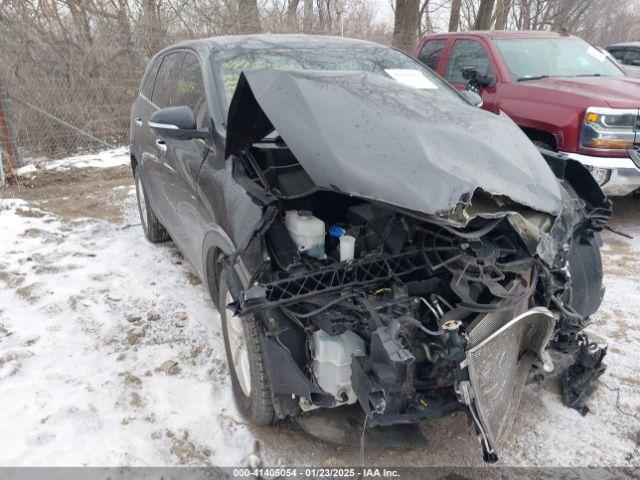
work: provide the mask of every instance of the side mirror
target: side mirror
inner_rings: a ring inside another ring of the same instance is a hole
[[[639,58],[631,61],[630,65],[638,67],[640,67],[640,58]]]
[[[198,129],[194,113],[188,106],[180,106],[178,107],[169,107],[160,109],[154,112],[150,118],[148,124],[154,135],[163,138],[169,138],[181,140],[187,140],[199,138],[204,139],[209,137],[209,133],[208,129]]]
[[[485,87],[490,87],[494,86],[496,82],[496,78],[494,74],[490,73],[484,74],[479,73],[476,67],[469,66],[461,68],[461,71],[463,78],[468,81],[471,86],[476,88]]]
[[[480,95],[479,96],[476,92],[469,90],[465,90],[460,92],[466,99],[468,101],[474,106],[480,109],[483,105],[483,101]]]
[[[469,81],[476,78],[479,74],[477,69],[476,68],[471,66],[466,66],[468,67],[462,67],[461,70],[462,75],[465,80]]]

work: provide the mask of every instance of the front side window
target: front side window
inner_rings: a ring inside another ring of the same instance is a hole
[[[450,55],[445,74],[445,78],[452,83],[468,83],[462,74],[463,69],[467,67],[473,67],[477,70],[479,74],[485,75],[491,73],[490,60],[485,48],[479,41],[463,39],[455,42]]]
[[[366,48],[325,49],[319,48],[285,48],[249,51],[245,49],[231,50],[214,54],[213,63],[221,77],[227,102],[231,99],[235,91],[240,74],[244,71],[268,69],[289,70],[346,71],[369,72],[422,88],[435,97],[443,96],[460,99],[459,95],[441,80],[437,75],[414,58],[388,47],[379,46]]]
[[[434,40],[426,41],[423,47],[420,52],[419,59],[422,62],[430,68],[435,71],[437,70],[442,53],[446,42],[443,38],[439,40]]]
[[[208,127],[208,111],[202,71],[200,62],[196,55],[191,53],[186,53],[182,64],[176,86],[176,96],[173,106],[187,106],[191,108],[196,117],[198,128]]]
[[[175,106],[179,106],[176,102],[177,96],[177,85],[180,74],[181,66],[184,54],[180,52],[167,54],[163,59],[157,75],[152,94],[152,102],[160,108]]]
[[[522,81],[543,77],[624,76],[624,74],[606,54],[580,39],[569,37],[567,38],[515,39],[496,40],[496,44],[513,80]]]

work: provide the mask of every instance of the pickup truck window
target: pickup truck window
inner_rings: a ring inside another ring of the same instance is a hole
[[[433,70],[436,71],[446,42],[443,38],[439,40],[432,40],[426,41],[422,48],[419,56],[419,60]]]
[[[549,77],[609,76],[624,76],[623,72],[602,52],[582,40],[574,38],[556,39],[516,39],[496,40],[497,47],[512,77],[512,80],[523,81]]]
[[[484,46],[475,40],[462,39],[455,42],[451,52],[445,73],[445,78],[452,83],[467,83],[467,81],[462,75],[462,70],[466,67],[475,67],[478,72],[482,74],[490,73],[491,70],[489,57]]]

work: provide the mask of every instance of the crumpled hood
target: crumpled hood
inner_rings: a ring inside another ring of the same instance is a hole
[[[498,116],[473,107],[454,97],[416,89],[378,75],[361,72],[324,72],[261,70],[242,73],[230,106],[227,127],[227,156],[239,154],[275,128],[317,187],[378,201],[430,215],[445,215],[460,203],[469,203],[476,190],[508,197],[514,202],[555,216],[561,211],[561,195],[558,181],[537,149],[506,115]]]
[[[524,82],[519,85],[541,90],[543,98],[547,95],[544,91],[549,90],[556,92],[561,92],[565,95],[560,98],[556,95],[552,97],[555,104],[574,105],[577,101],[585,106],[608,106],[614,108],[640,108],[640,79],[633,77],[554,77]]]

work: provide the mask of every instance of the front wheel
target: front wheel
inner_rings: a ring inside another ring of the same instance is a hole
[[[223,269],[219,284],[220,313],[228,365],[236,403],[242,415],[258,425],[269,425],[274,423],[276,418],[274,410],[271,385],[267,372],[264,354],[262,331],[256,318],[249,316],[240,317],[234,313],[232,309],[227,307],[234,300],[229,288],[226,273]]]
[[[164,227],[159,221],[155,215],[150,205],[142,179],[137,168],[134,173],[135,185],[136,185],[137,203],[142,226],[146,238],[153,243],[160,243],[170,240],[170,236]]]

